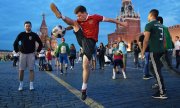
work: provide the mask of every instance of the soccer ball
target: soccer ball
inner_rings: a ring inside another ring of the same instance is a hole
[[[59,25],[55,26],[52,30],[52,35],[56,37],[56,38],[60,38],[64,37],[66,30],[63,26]]]

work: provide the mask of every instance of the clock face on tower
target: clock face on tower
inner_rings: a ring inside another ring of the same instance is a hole
[[[131,12],[132,9],[132,5],[129,5],[128,8]]]
[[[121,7],[121,12],[124,12],[124,7]]]

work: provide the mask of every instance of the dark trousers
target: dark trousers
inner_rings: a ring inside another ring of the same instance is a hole
[[[166,50],[165,53],[165,58],[169,67],[172,67],[172,57],[173,51],[171,50]]]
[[[134,61],[135,67],[140,67],[139,61],[138,58],[139,53],[134,53]]]
[[[74,57],[69,57],[70,63],[71,66],[74,67],[74,63],[75,59]]]
[[[151,52],[150,55],[151,60],[153,68],[154,71],[152,71],[154,76],[155,77],[159,87],[159,92],[162,94],[164,94],[165,90],[164,82],[163,77],[161,71],[162,66],[163,66],[160,60],[161,56],[162,58],[163,53],[155,53]]]
[[[39,60],[39,66],[43,66],[43,65],[45,61],[45,57],[40,57]]]
[[[18,57],[14,57],[13,60],[13,66],[16,67],[16,64],[18,60]]]
[[[100,55],[102,56],[99,56],[99,62],[100,68],[104,68],[105,58],[104,60],[104,55]]]
[[[178,68],[180,63],[180,54],[179,56],[180,50],[176,50],[176,68]]]

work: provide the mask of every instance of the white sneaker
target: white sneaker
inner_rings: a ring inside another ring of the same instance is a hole
[[[122,72],[123,74],[124,79],[126,79],[127,78],[125,72]]]
[[[117,78],[114,76],[112,76],[113,81],[115,79]]]
[[[23,90],[23,84],[20,84],[18,90],[21,91]]]
[[[30,83],[30,90],[34,90],[34,88],[33,83]]]

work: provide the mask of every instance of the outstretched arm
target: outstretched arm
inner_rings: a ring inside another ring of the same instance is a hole
[[[118,24],[125,27],[127,26],[127,22],[122,22],[118,20],[111,18],[106,18],[104,17],[103,21],[105,22],[109,22]]]
[[[72,30],[73,28],[73,26],[69,26],[64,29],[68,30]]]

